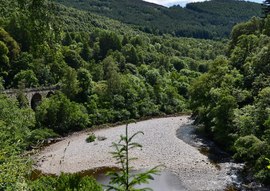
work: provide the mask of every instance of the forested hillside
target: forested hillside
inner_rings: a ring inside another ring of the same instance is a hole
[[[268,184],[270,183],[270,171],[266,167],[268,163],[267,158],[270,158],[270,102],[270,45],[270,16],[264,20],[255,18],[247,22],[236,25],[233,30],[227,57],[221,57],[214,61],[209,68],[209,72],[200,76],[190,89],[191,103],[191,107],[196,117],[196,122],[204,124],[205,130],[213,139],[221,145],[234,153],[235,159],[247,163],[247,168],[249,173],[253,173],[258,180]]]
[[[0,35],[0,61],[1,89],[18,88],[18,99],[13,101],[2,95],[0,99],[0,131],[1,135],[0,182],[1,189],[20,190],[24,187],[31,187],[34,191],[42,188],[42,181],[30,182],[27,177],[31,171],[26,157],[21,157],[24,152],[47,138],[66,134],[99,124],[109,123],[151,116],[170,114],[188,111],[188,89],[192,81],[198,76],[208,70],[208,63],[219,55],[225,55],[225,46],[223,42],[182,38],[175,38],[168,35],[160,36],[155,36],[144,33],[122,23],[103,17],[44,1],[19,0],[9,1],[1,0]],[[45,99],[34,111],[29,108],[27,99],[22,93],[25,88],[49,86],[58,85],[61,89],[52,97]],[[63,185],[75,178],[63,175]],[[92,184],[90,180],[81,180],[86,184]],[[51,183],[53,189],[60,185]],[[93,185],[93,190],[99,190]]]
[[[261,15],[261,5],[256,3],[232,0],[216,0],[197,3],[193,3],[187,4],[186,9],[179,6],[175,6],[168,8],[139,0],[109,0],[105,1],[97,0],[55,0],[58,2],[67,6],[87,11],[115,19],[119,20],[125,23],[137,26],[141,30],[148,33],[157,34],[171,34],[175,36],[179,36],[200,38],[204,38],[208,39],[228,37],[232,28],[232,26],[239,22],[246,21],[252,17]]]
[[[259,14],[258,4],[251,3],[219,0],[210,2],[189,4],[186,9],[178,7],[167,8],[139,1],[125,1],[125,7],[119,7],[117,14],[112,14],[119,21],[105,17],[117,5],[116,1],[91,1],[90,7],[83,0],[75,5],[90,11],[79,10],[48,1],[22,0],[0,1],[0,90],[14,88],[18,89],[17,99],[12,100],[5,95],[0,94],[0,190],[53,190],[68,187],[72,190],[82,185],[82,190],[88,187],[96,191],[102,188],[91,178],[82,178],[76,175],[62,175],[59,179],[49,178],[46,186],[43,179],[32,181],[28,178],[31,173],[31,164],[26,153],[50,137],[57,137],[97,125],[147,117],[193,111],[198,122],[205,125],[205,130],[219,143],[235,153],[237,159],[245,161],[252,166],[257,179],[269,184],[269,172],[264,168],[268,162],[263,158],[269,157],[269,75],[269,27],[270,19],[264,20],[257,18],[235,26],[232,32],[230,44],[225,40],[218,41],[189,38],[178,38],[166,33],[171,33],[177,36],[191,36],[203,38],[218,38],[228,35],[229,29],[234,23]],[[41,87],[54,85],[61,87],[53,96],[43,99],[39,106],[33,110],[29,108],[27,98],[22,94],[25,88]],[[122,23],[123,19],[130,19],[138,16],[133,11],[138,5],[139,23],[126,22],[133,25]],[[103,16],[94,14],[101,10]],[[245,12],[238,11],[239,6]],[[72,1],[65,1],[68,6]],[[145,17],[150,18],[145,24]],[[122,20],[118,14],[123,14]],[[160,30],[156,24],[160,23]],[[177,23],[184,18],[182,23]],[[124,15],[130,12],[130,16]]]

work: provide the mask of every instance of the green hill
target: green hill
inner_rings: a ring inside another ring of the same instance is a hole
[[[66,188],[75,178],[81,187],[81,181],[71,174],[49,179],[56,184],[48,183],[40,179],[35,183],[27,179],[31,170],[28,157],[28,149],[34,148],[48,138],[64,135],[93,126],[164,115],[192,112],[198,123],[203,124],[202,128],[209,137],[234,154],[236,159],[247,164],[248,178],[253,176],[259,181],[269,185],[270,171],[266,168],[268,161],[264,158],[270,158],[270,55],[270,17],[264,19],[254,18],[247,22],[236,25],[232,30],[230,43],[224,43],[228,40],[198,39],[172,36],[167,34],[159,35],[154,34],[170,33],[179,36],[190,36],[202,38],[220,38],[228,36],[230,28],[236,23],[258,14],[261,5],[242,1],[222,0],[188,4],[186,8],[176,6],[169,8],[134,0],[66,1],[62,4],[75,6],[70,8],[58,3],[52,3],[48,0],[0,0],[0,90],[12,88],[19,89],[14,101],[0,94],[0,190],[57,190],[59,181]],[[26,88],[45,87],[59,84],[60,89],[56,94],[44,99],[34,110],[29,108],[29,101],[22,91]],[[83,182],[91,184],[88,190],[98,190],[96,184],[88,179]]]
[[[101,0],[55,0],[58,2],[67,6],[86,11],[118,20],[125,23],[138,26],[142,31],[155,34],[161,34],[168,33],[176,36],[180,36],[200,38],[219,38],[228,37],[232,28],[235,24],[249,19],[254,16],[260,16],[261,12],[261,5],[256,3],[232,0],[215,0],[204,2],[187,4],[186,9],[179,6],[174,6],[169,8],[139,0],[109,0],[105,1]]]

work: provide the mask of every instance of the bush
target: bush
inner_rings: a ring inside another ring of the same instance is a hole
[[[46,129],[41,128],[43,129],[34,129],[31,133],[31,134],[28,139],[30,143],[34,143],[34,144],[40,141],[42,141],[46,139],[51,138],[57,137],[57,134],[52,131],[54,130],[50,129],[44,128]]]
[[[259,157],[263,151],[265,147],[265,143],[258,139],[256,136],[252,135],[248,135],[248,136],[241,137],[236,141],[234,145],[236,150],[235,158],[244,160],[246,161],[255,162],[255,159]]]
[[[62,174],[58,177],[56,177],[44,176],[30,183],[30,190],[35,191],[53,191],[57,190],[60,191],[69,191],[73,190],[80,191],[102,191],[102,187],[98,184],[94,178],[86,176],[87,177],[82,177],[78,174]]]
[[[36,120],[39,127],[52,129],[56,132],[63,135],[69,132],[85,129],[89,124],[89,121],[86,109],[81,105],[74,102],[71,102],[66,96],[61,93],[57,93],[57,94],[49,98],[44,100],[38,108],[37,106],[36,115]]]
[[[94,142],[96,139],[96,137],[94,133],[92,133],[86,138],[86,142],[89,143]]]

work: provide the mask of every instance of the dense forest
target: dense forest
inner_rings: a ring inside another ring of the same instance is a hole
[[[221,145],[234,153],[236,159],[247,162],[258,180],[269,184],[270,173],[266,168],[269,155],[269,123],[269,93],[269,55],[270,31],[269,27],[270,19],[252,18],[249,22],[238,24],[233,28],[230,41],[224,40],[219,41],[190,38],[178,38],[172,35],[152,32],[141,30],[136,26],[128,25],[109,18],[48,1],[18,0],[8,1],[0,0],[0,90],[14,88],[18,90],[17,100],[13,100],[4,95],[0,95],[0,190],[49,190],[62,189],[70,184],[70,189],[84,190],[88,188],[97,191],[102,189],[92,178],[82,178],[76,175],[61,175],[57,180],[52,177],[44,177],[35,181],[30,181],[31,162],[27,153],[47,138],[61,136],[96,125],[146,117],[193,111],[198,123],[204,124],[206,132]],[[189,19],[196,17],[204,18],[210,23],[210,15],[220,14],[220,17],[212,16],[214,19],[232,17],[236,23],[258,13],[257,5],[252,3],[230,1],[229,7],[234,3],[252,7],[246,9],[249,13],[241,13],[233,8],[229,14],[226,7],[224,13],[209,7],[225,1],[212,1],[207,3],[189,4],[186,9],[190,12],[207,13],[206,17],[192,15]],[[40,105],[33,110],[29,108],[27,100],[23,93],[24,88],[49,86],[58,85],[61,89],[49,98],[44,99]],[[166,8],[151,4],[143,3],[152,8],[177,11],[184,9],[179,7]],[[192,29],[186,29],[190,34],[181,36],[207,37],[194,35]],[[228,35],[214,31],[210,31],[216,34],[210,37],[220,37]],[[153,27],[145,23],[131,23],[147,26]],[[207,23],[205,29],[212,30]],[[179,13],[169,13],[175,16]],[[225,28],[230,28],[222,22]]]
[[[1,101],[1,151],[2,155],[0,181],[1,188],[5,190],[17,190],[20,186],[32,185],[26,178],[30,171],[30,165],[22,155],[48,137],[54,137],[83,129],[95,125],[151,116],[177,113],[188,111],[188,89],[192,81],[202,73],[207,71],[209,62],[218,56],[225,54],[225,43],[216,41],[182,38],[174,38],[169,35],[155,36],[143,33],[116,21],[69,8],[65,8],[61,5],[42,1],[5,1],[1,0],[1,9],[0,50],[1,56],[1,89],[19,88],[18,100],[10,100],[3,95]],[[61,87],[60,91],[48,99],[44,99],[41,104],[33,112],[28,106],[26,98],[22,93],[24,88],[48,86],[57,85]],[[37,180],[32,189],[42,187],[42,180]],[[73,178],[63,174],[63,182]]]
[[[199,77],[191,87],[189,92],[191,100],[191,107],[198,123],[204,124],[205,130],[213,139],[221,145],[234,153],[235,159],[246,162],[249,169],[254,173],[256,178],[268,184],[270,183],[270,171],[266,168],[268,161],[265,159],[270,157],[270,122],[269,114],[270,100],[269,72],[270,54],[270,35],[269,31],[270,17],[263,19],[254,18],[247,22],[236,25],[232,32],[228,50],[228,57],[218,57],[209,67],[209,71]]]
[[[209,39],[217,38],[218,39],[228,37],[233,26],[237,23],[245,21],[254,16],[261,16],[261,4],[243,1],[227,0],[215,0],[196,3],[190,3],[184,8],[177,6],[173,6],[169,8],[139,0],[109,0],[105,1],[99,0],[55,0],[58,2],[67,6],[87,11],[121,21],[125,23],[137,26],[138,29],[145,32],[158,35],[165,34],[170,34],[174,36],[191,37]]]

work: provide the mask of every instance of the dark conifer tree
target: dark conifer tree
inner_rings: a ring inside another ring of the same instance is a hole
[[[269,13],[270,15],[270,0],[264,0],[263,3],[263,12],[265,19],[268,15]]]

